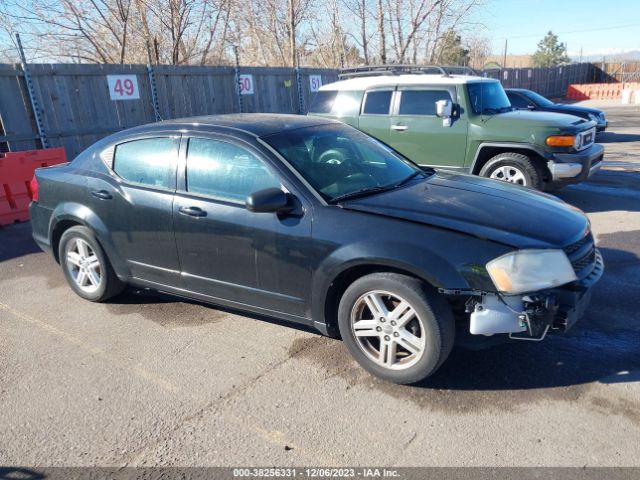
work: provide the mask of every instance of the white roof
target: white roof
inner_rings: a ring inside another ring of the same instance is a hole
[[[439,84],[446,85],[457,85],[480,81],[498,81],[494,79],[476,76],[460,75],[455,75],[445,76],[441,74],[405,74],[403,75],[378,75],[358,77],[342,80],[322,86],[319,90],[362,90],[373,87],[384,86],[409,85]]]

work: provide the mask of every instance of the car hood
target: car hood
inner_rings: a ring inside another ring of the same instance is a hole
[[[419,180],[398,189],[342,203],[343,208],[425,224],[457,231],[518,248],[561,248],[582,238],[589,226],[587,217],[579,210],[552,196],[507,183],[474,176],[440,171],[424,180]]]
[[[563,130],[570,129],[577,129],[581,130],[587,125],[588,121],[582,118],[562,113],[539,111],[516,110],[490,116],[494,128],[504,125],[507,131],[514,126],[514,121],[519,126],[528,126],[532,128],[558,128]]]
[[[598,109],[580,106],[573,105],[557,104],[552,105],[554,106],[544,107],[544,111],[549,111],[574,115],[579,115],[586,116],[590,113],[596,117],[602,113],[602,111]]]

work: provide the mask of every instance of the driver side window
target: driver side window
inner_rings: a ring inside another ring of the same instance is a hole
[[[261,160],[247,150],[230,143],[212,139],[198,138],[191,138],[188,143],[186,176],[187,192],[205,195],[234,202],[244,202],[247,196],[259,190],[273,187],[277,188],[281,187],[280,181]]]

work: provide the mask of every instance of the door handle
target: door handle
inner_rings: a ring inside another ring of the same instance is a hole
[[[408,126],[404,125],[392,125],[391,128],[392,130],[399,131],[406,131],[408,128]]]
[[[104,190],[91,190],[91,195],[102,200],[108,200],[112,199],[112,196],[108,191]]]
[[[180,207],[178,212],[184,215],[195,217],[204,217],[208,214],[203,210],[198,207],[192,207]]]

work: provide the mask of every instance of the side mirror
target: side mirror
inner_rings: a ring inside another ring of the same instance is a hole
[[[453,103],[449,100],[440,100],[435,102],[436,106],[436,115],[441,118],[445,119],[447,118],[451,118],[453,110]]]
[[[278,188],[268,188],[252,193],[246,198],[245,205],[246,209],[252,212],[259,213],[287,213],[294,209],[289,195]]]

